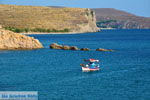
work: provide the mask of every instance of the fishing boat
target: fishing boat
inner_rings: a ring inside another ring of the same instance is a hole
[[[87,64],[80,64],[81,67],[82,65],[82,70],[83,72],[96,71],[100,70],[99,64],[99,60],[93,59],[87,59],[89,60],[85,60],[83,61]]]

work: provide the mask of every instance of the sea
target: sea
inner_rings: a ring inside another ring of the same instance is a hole
[[[38,91],[38,100],[150,100],[150,30],[103,30],[100,32],[93,33],[75,34],[54,34],[32,35],[28,35],[38,39],[44,45],[44,49],[30,50],[16,50],[0,51],[0,91]],[[83,59],[88,59],[91,58],[100,60],[100,66],[101,70],[94,72],[82,72],[80,64],[83,63]],[[49,46],[52,43],[56,43],[64,45],[75,46],[79,48],[90,48],[90,51],[80,51],[58,50],[50,49]],[[94,51],[98,48],[112,49],[116,51],[113,52],[106,52]]]

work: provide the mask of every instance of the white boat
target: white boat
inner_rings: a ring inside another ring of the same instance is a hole
[[[83,72],[96,71],[100,70],[99,65],[99,60],[91,59],[87,59],[89,60],[83,60],[89,64],[80,64],[81,67],[82,65],[82,70]]]
[[[101,69],[99,67],[93,68],[86,67],[82,67],[82,71],[85,72],[93,71],[97,71]]]

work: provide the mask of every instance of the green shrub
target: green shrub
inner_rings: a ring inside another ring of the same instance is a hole
[[[24,29],[25,32],[29,32],[31,30],[27,28]]]
[[[50,30],[50,29],[36,28],[33,29],[25,28],[24,29],[11,27],[5,27],[6,30],[9,30],[17,33],[28,32],[69,32],[69,29],[65,28],[64,30],[58,30],[54,29]]]
[[[65,28],[64,31],[65,32],[69,32],[69,29]]]

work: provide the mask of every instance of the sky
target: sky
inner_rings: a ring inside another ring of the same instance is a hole
[[[125,11],[139,16],[150,17],[150,0],[0,0],[0,4],[7,4],[20,5],[24,5],[41,6],[61,6],[70,7],[87,8],[114,8],[116,9]]]

